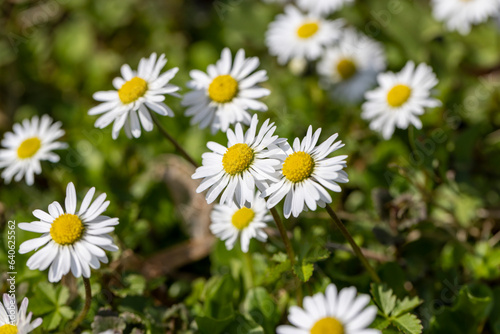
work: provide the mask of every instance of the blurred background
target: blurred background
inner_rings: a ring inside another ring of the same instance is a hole
[[[284,322],[289,287],[294,281],[279,269],[272,255],[284,250],[275,231],[270,229],[271,243],[251,245],[256,274],[252,283],[245,268],[245,257],[238,251],[229,252],[208,233],[210,207],[193,191],[197,183],[190,179],[192,168],[174,156],[174,149],[156,129],[131,141],[122,132],[117,141],[111,139],[111,129],[94,129],[95,117],[86,113],[94,105],[93,92],[112,89],[111,82],[125,62],[136,68],[140,58],[163,52],[169,60],[165,70],[176,66],[181,70],[171,82],[184,88],[191,69],[205,70],[227,45],[233,52],[243,47],[248,56],[258,56],[270,79],[264,85],[272,94],[263,100],[270,108],[260,119],[271,118],[277,125],[280,137],[303,137],[309,125],[323,128],[323,139],[336,132],[347,145],[338,153],[349,155],[347,171],[351,180],[332,203],[360,244],[369,251],[380,275],[399,296],[417,295],[425,301],[416,312],[428,331],[454,333],[431,323],[442,323],[459,297],[463,286],[489,302],[474,304],[484,312],[476,315],[452,313],[459,333],[466,326],[489,333],[500,333],[499,317],[486,317],[494,309],[500,315],[500,83],[500,27],[494,20],[475,27],[467,37],[448,32],[433,17],[427,0],[358,1],[336,13],[359,31],[384,44],[390,70],[398,72],[408,60],[431,64],[439,79],[436,94],[444,106],[429,111],[422,117],[423,129],[414,133],[414,149],[406,131],[398,130],[390,141],[385,141],[360,118],[360,106],[333,100],[321,87],[312,67],[297,75],[268,54],[264,39],[268,24],[283,10],[282,5],[250,0],[170,0],[166,1],[108,0],[104,1],[60,0],[31,1],[3,0],[0,4],[0,134],[11,131],[13,123],[45,113],[62,123],[69,149],[60,151],[61,161],[57,164],[46,163],[32,188],[22,183],[0,184],[0,232],[5,230],[7,221],[31,222],[33,210],[64,199],[66,183],[74,181],[80,200],[90,186],[107,194],[111,204],[106,214],[120,218],[114,237],[121,250],[111,256],[112,263],[93,273],[92,282],[96,297],[86,327],[100,308],[110,309],[109,314],[98,314],[93,326],[109,320],[130,333],[131,328],[152,333],[195,333],[194,317],[203,315],[213,296],[225,295],[242,314],[249,311],[244,291],[252,285],[261,285],[278,309],[264,321],[265,333],[272,333],[275,325]],[[370,280],[339,234],[334,234],[325,212],[318,210],[286,222],[304,256],[318,255],[314,273],[304,289],[306,294],[321,290],[330,280],[342,285],[354,285],[367,293]],[[58,285],[47,284],[47,273],[24,268],[29,255],[17,255],[18,297],[28,296],[34,316],[44,316],[43,328],[34,333],[59,332],[81,307],[82,283],[68,276]],[[166,102],[177,115],[173,118],[161,118],[162,124],[198,161],[210,140],[225,144],[225,136],[190,126],[178,99],[167,95]],[[6,236],[4,232],[0,250],[0,272],[7,272]],[[37,234],[17,230],[17,244]]]

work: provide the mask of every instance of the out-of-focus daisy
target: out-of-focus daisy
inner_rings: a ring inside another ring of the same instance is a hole
[[[235,131],[231,129],[227,130],[228,143],[227,147],[214,142],[208,142],[207,147],[214,152],[207,152],[202,155],[202,166],[198,168],[191,178],[196,179],[204,179],[196,190],[199,193],[209,189],[206,195],[207,202],[212,203],[222,193],[220,200],[221,205],[233,202],[240,208],[244,206],[251,207],[254,199],[255,186],[261,191],[267,187],[268,182],[277,182],[277,170],[284,152],[278,146],[284,141],[274,134],[276,126],[267,119],[257,133],[258,118],[254,115],[248,130],[244,133],[240,123],[236,124]]]
[[[384,70],[386,66],[385,54],[381,44],[365,36],[358,33],[353,29],[346,29],[338,45],[329,47],[325,52],[317,66],[318,73],[322,76],[322,80],[327,84],[333,84],[333,92],[336,98],[343,99],[353,102],[360,101],[363,97],[365,92],[375,84],[377,73]]]
[[[345,4],[349,4],[354,2],[354,0],[298,0],[299,7],[306,11],[322,15],[328,15],[342,8]]]
[[[26,334],[32,331],[36,328],[41,325],[43,319],[39,318],[31,321],[32,315],[32,311],[27,314],[27,310],[29,302],[28,298],[24,298],[19,309],[18,309],[15,297],[10,296],[9,294],[3,294],[3,305],[0,304],[0,334]]]
[[[493,17],[500,14],[500,0],[432,0],[433,14],[438,21],[444,21],[449,30],[456,31],[464,35],[469,33],[472,25],[480,24],[488,20],[488,18]]]
[[[0,151],[0,168],[5,168],[1,175],[6,183],[10,183],[13,178],[17,183],[24,177],[28,185],[34,185],[34,174],[41,174],[41,161],[47,160],[54,163],[59,161],[60,157],[51,151],[66,148],[67,144],[56,141],[66,133],[61,128],[61,122],[55,122],[47,115],[43,115],[40,120],[38,116],[34,116],[31,120],[25,119],[20,123],[13,124],[13,132],[6,132],[1,143],[3,147]]]
[[[48,277],[50,282],[57,282],[71,270],[75,277],[90,277],[90,267],[97,270],[100,266],[100,261],[107,264],[108,260],[104,250],[115,251],[119,249],[113,242],[113,238],[107,234],[114,230],[114,226],[118,224],[118,219],[100,215],[105,211],[109,204],[104,193],[97,197],[92,204],[92,200],[95,192],[95,187],[89,190],[81,203],[80,210],[76,213],[77,201],[76,192],[73,183],[68,183],[65,202],[65,212],[59,202],[54,202],[48,206],[49,213],[39,210],[33,211],[33,215],[40,220],[29,223],[22,223],[18,225],[20,229],[43,234],[40,237],[26,241],[20,245],[19,253],[23,254],[38,249],[27,261],[27,266],[32,270],[45,270],[50,266]]]
[[[257,193],[252,202],[251,208],[244,207],[239,208],[233,203],[225,205],[215,205],[211,215],[212,222],[209,229],[219,238],[224,241],[227,249],[232,250],[239,236],[242,251],[246,253],[249,249],[250,239],[255,238],[262,242],[267,241],[267,235],[263,229],[267,226],[267,222],[272,221],[272,217],[269,213],[266,206],[266,202],[260,197],[260,193]]]
[[[117,91],[103,91],[95,93],[92,97],[97,101],[104,102],[90,109],[88,115],[95,115],[104,114],[95,121],[95,127],[102,129],[113,123],[112,135],[113,139],[117,138],[121,129],[125,127],[125,132],[129,138],[141,136],[141,124],[145,131],[153,131],[153,122],[150,109],[160,115],[174,117],[173,111],[163,102],[166,94],[176,96],[180,96],[176,93],[180,88],[168,82],[176,75],[178,68],[171,69],[160,75],[161,71],[168,61],[163,54],[158,58],[155,52],[148,59],[143,58],[139,61],[138,71],[133,71],[127,63],[120,68],[122,77],[118,77],[113,80],[113,85]]]
[[[293,147],[285,147],[286,155],[281,168],[281,179],[273,184],[262,193],[264,197],[270,196],[267,202],[268,208],[272,208],[285,197],[284,214],[287,219],[292,213],[295,218],[305,209],[305,205],[312,211],[316,210],[317,206],[324,207],[326,203],[331,203],[332,199],[326,189],[336,192],[340,192],[341,188],[337,183],[348,183],[347,173],[342,170],[346,165],[346,155],[327,158],[329,154],[344,146],[341,141],[335,142],[339,134],[334,134],[321,144],[316,146],[322,129],[318,129],[313,135],[312,125],[310,126],[305,137],[301,142],[299,138],[294,139]]]
[[[362,107],[363,111],[361,115],[364,119],[371,120],[370,127],[371,129],[381,133],[385,139],[390,139],[396,127],[405,129],[411,124],[420,129],[423,125],[418,117],[424,113],[426,108],[433,108],[441,105],[440,101],[434,98],[430,97],[432,88],[437,85],[438,81],[431,67],[423,63],[416,66],[411,60],[405,66],[399,73],[388,72],[379,74],[377,78],[379,87],[364,94],[367,100]]]
[[[337,288],[334,284],[330,284],[327,288],[325,294],[319,293],[311,297],[308,296],[303,299],[303,308],[295,306],[290,307],[289,312],[288,319],[291,325],[285,325],[279,326],[276,330],[278,334],[321,334],[325,333],[334,334],[381,334],[379,330],[366,328],[375,320],[377,312],[376,306],[367,306],[370,301],[370,296],[365,294],[361,294],[357,296],[357,291],[355,287],[344,288],[338,292]]]
[[[191,124],[199,124],[200,128],[210,127],[213,134],[220,130],[226,132],[230,125],[239,122],[250,125],[251,116],[247,110],[267,111],[267,105],[257,100],[270,94],[270,90],[258,86],[258,84],[267,80],[267,72],[263,70],[256,71],[260,63],[258,57],[245,58],[245,53],[242,48],[237,52],[233,63],[231,52],[227,47],[222,52],[220,60],[214,65],[209,65],[206,73],[194,69],[190,73],[192,80],[186,85],[193,90],[185,95],[182,104],[188,107],[185,114],[192,117]]]
[[[292,59],[297,58],[304,58],[308,60],[317,60],[321,55],[324,47],[332,44],[339,38],[343,21],[339,20],[330,21],[322,18],[318,15],[313,13],[308,14],[304,14],[294,6],[289,5],[285,9],[285,13],[277,16],[275,20],[269,26],[266,36],[266,43],[269,49],[271,55],[277,56],[280,64],[286,63]]]

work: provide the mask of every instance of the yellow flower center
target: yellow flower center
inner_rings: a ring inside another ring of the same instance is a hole
[[[297,34],[299,38],[306,39],[311,37],[316,34],[319,29],[319,24],[316,22],[309,22],[301,25],[297,30]]]
[[[332,317],[325,317],[316,322],[310,331],[310,334],[344,334],[344,328],[343,326],[336,318]]]
[[[253,220],[255,216],[255,214],[253,210],[249,208],[243,207],[234,213],[232,217],[232,222],[233,226],[237,228],[238,230],[242,230],[246,228]]]
[[[231,175],[235,175],[243,172],[249,168],[254,159],[254,152],[247,144],[239,143],[229,147],[223,157],[222,161],[223,167],[226,172]]]
[[[118,90],[118,94],[120,99],[124,104],[128,104],[134,102],[145,94],[148,88],[147,83],[144,79],[137,77],[133,77],[132,79],[124,83],[120,89]]]
[[[297,183],[303,181],[312,175],[315,164],[313,158],[308,154],[304,152],[300,151],[289,155],[284,162],[282,169],[282,172],[285,177],[292,182]]]
[[[0,327],[0,334],[17,334],[18,332],[17,326],[9,324],[6,324]]]
[[[82,237],[84,229],[84,225],[80,219],[77,215],[71,214],[66,213],[56,218],[52,224],[50,231],[51,236],[53,240],[57,243],[61,245],[70,245],[76,242]]]
[[[17,154],[20,159],[26,159],[31,157],[36,154],[36,152],[40,149],[41,145],[41,143],[40,139],[36,137],[32,137],[23,141],[20,145],[17,150]]]
[[[226,103],[231,101],[237,95],[238,91],[238,82],[230,75],[220,75],[215,78],[209,86],[208,91],[209,97],[214,101],[220,103]]]
[[[347,59],[343,59],[337,63],[337,71],[343,80],[346,80],[352,77],[356,72],[357,71],[356,66],[352,60]]]
[[[399,107],[401,106],[410,98],[411,94],[411,88],[405,85],[400,84],[395,86],[389,91],[389,92],[387,96],[387,101],[390,106],[395,107]]]

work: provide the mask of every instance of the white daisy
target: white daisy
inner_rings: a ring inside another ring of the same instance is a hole
[[[20,123],[13,124],[13,132],[6,132],[1,143],[4,149],[0,149],[0,168],[5,168],[1,175],[6,183],[10,183],[13,178],[17,183],[24,177],[28,185],[34,185],[34,174],[41,174],[41,166],[40,162],[47,160],[54,163],[59,161],[60,157],[51,151],[68,147],[65,143],[55,141],[66,133],[61,128],[61,122],[53,123],[52,118],[47,115],[43,115],[40,120],[38,116],[34,116],[31,120],[25,119]]]
[[[268,208],[272,208],[285,197],[284,214],[287,219],[292,213],[295,218],[305,209],[305,204],[311,210],[316,210],[317,206],[324,207],[326,203],[331,203],[332,199],[325,188],[339,193],[342,189],[337,183],[348,183],[347,173],[342,170],[346,165],[346,155],[327,158],[329,154],[344,146],[341,141],[334,142],[339,134],[334,134],[321,144],[316,146],[322,129],[318,129],[313,135],[312,126],[309,126],[306,137],[301,142],[298,137],[294,140],[293,148],[288,145],[285,149],[286,155],[281,167],[281,179],[273,184],[262,193],[264,197],[270,196],[267,202]]]
[[[438,21],[443,21],[446,23],[447,29],[458,32],[464,35],[469,33],[472,25],[480,24],[488,20],[488,18],[493,17],[500,14],[500,0],[432,0],[433,14]]]
[[[344,24],[342,20],[329,21],[322,18],[318,15],[313,13],[308,14],[304,14],[294,6],[289,5],[285,9],[285,13],[277,16],[274,22],[271,23],[266,34],[266,43],[269,49],[270,54],[277,56],[279,64],[284,64],[295,58],[304,58],[308,60],[315,60],[319,58],[323,51],[323,47],[333,44],[340,36],[341,28]]]
[[[113,242],[113,238],[107,234],[114,230],[114,226],[118,224],[118,219],[100,215],[105,211],[109,204],[104,193],[97,197],[92,204],[92,200],[95,192],[95,187],[89,190],[81,203],[80,210],[76,214],[77,201],[76,192],[73,183],[68,183],[65,202],[65,212],[59,202],[54,202],[48,206],[49,213],[39,210],[33,211],[33,215],[40,220],[29,223],[20,223],[19,228],[28,231],[44,234],[40,237],[26,241],[20,245],[19,253],[23,254],[39,248],[45,246],[33,254],[27,261],[27,266],[32,270],[38,269],[42,271],[50,267],[48,277],[50,282],[57,282],[71,270],[75,277],[90,277],[90,267],[94,269],[100,268],[100,261],[107,264],[108,260],[104,250],[115,251],[119,249]]]
[[[284,141],[274,134],[276,126],[267,119],[257,133],[257,126],[258,120],[255,114],[248,129],[245,134],[240,123],[236,124],[235,131],[229,128],[227,132],[228,142],[227,148],[215,142],[208,142],[207,147],[214,152],[203,153],[203,166],[198,168],[191,178],[196,179],[204,178],[197,190],[198,194],[208,189],[206,196],[207,202],[212,203],[222,193],[220,204],[228,204],[234,202],[240,208],[244,206],[250,207],[254,199],[255,185],[261,191],[267,187],[267,182],[278,182],[276,170],[279,166],[283,152],[278,146]]]
[[[289,312],[288,319],[291,325],[282,325],[277,328],[277,334],[322,334],[326,333],[333,334],[381,334],[379,330],[366,328],[375,320],[377,312],[376,306],[367,306],[370,301],[370,296],[365,294],[357,295],[357,291],[355,287],[344,288],[338,292],[337,288],[334,284],[330,284],[326,289],[325,294],[318,293],[311,297],[308,296],[303,299],[303,308],[296,306],[290,307]]]
[[[231,52],[227,47],[222,52],[220,60],[214,65],[209,65],[206,73],[194,69],[190,73],[192,80],[186,85],[193,90],[185,95],[181,105],[188,107],[184,115],[192,117],[191,124],[199,124],[200,128],[210,127],[213,134],[220,130],[226,132],[230,125],[238,122],[249,125],[251,118],[247,110],[267,111],[267,105],[257,100],[270,94],[270,90],[257,86],[268,79],[266,70],[255,71],[261,63],[257,57],[245,58],[245,52],[242,48],[237,52],[233,64]]]
[[[267,227],[267,223],[273,220],[266,207],[266,202],[260,197],[260,193],[257,192],[253,199],[251,208],[244,207],[239,209],[233,202],[227,205],[215,205],[211,215],[211,222],[210,229],[212,233],[225,242],[226,248],[232,250],[239,236],[240,237],[241,247],[242,251],[246,253],[249,249],[250,239],[255,238],[264,243],[267,239],[267,235],[263,229]]]
[[[28,304],[29,304],[28,298],[24,298],[19,309],[18,309],[15,297],[8,294],[3,294],[3,305],[0,303],[0,334],[26,334],[32,331],[36,328],[41,325],[43,319],[39,318],[31,321],[32,316],[32,312],[27,313]]]
[[[121,67],[122,77],[118,77],[113,80],[113,86],[118,90],[114,91],[103,91],[95,93],[92,97],[97,101],[104,102],[88,110],[89,115],[103,114],[95,123],[95,127],[102,129],[114,122],[112,132],[113,139],[117,138],[121,129],[125,126],[125,132],[129,138],[141,136],[141,124],[145,131],[153,131],[153,121],[150,113],[150,109],[162,116],[174,116],[173,111],[163,102],[166,94],[180,97],[177,93],[179,87],[168,83],[176,75],[178,68],[171,69],[160,75],[161,71],[167,62],[163,53],[157,60],[157,56],[154,52],[148,59],[142,58],[139,63],[138,70],[134,72],[127,63]]]
[[[385,53],[381,44],[363,35],[358,33],[353,29],[346,29],[338,45],[330,47],[326,50],[317,66],[317,70],[326,84],[333,84],[333,93],[336,98],[354,102],[361,100],[365,92],[375,84],[377,73],[384,70],[386,65]]]
[[[364,94],[367,100],[362,107],[363,111],[361,115],[363,119],[371,120],[370,128],[381,133],[385,139],[390,139],[396,127],[405,129],[412,123],[418,130],[423,126],[418,116],[424,114],[426,108],[433,108],[441,105],[440,101],[434,98],[430,97],[432,88],[437,85],[438,81],[431,67],[423,63],[419,65],[415,69],[415,64],[410,60],[399,73],[388,72],[379,74],[377,78],[379,87]]]
[[[346,4],[350,4],[354,2],[354,0],[297,0],[298,4],[303,10],[314,13],[322,15],[328,15],[342,8]]]

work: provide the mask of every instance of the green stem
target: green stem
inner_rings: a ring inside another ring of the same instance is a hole
[[[273,206],[270,211],[275,221],[281,236],[284,243],[287,254],[290,260],[290,263],[292,268],[292,272],[294,273],[297,284],[297,289],[296,294],[297,302],[298,306],[301,306],[303,297],[302,294],[301,281],[298,277],[297,278],[293,269],[296,263],[295,259],[295,255],[290,239],[288,238],[288,234],[279,214]]]
[[[290,260],[291,266],[295,265],[295,256],[291,242],[289,238],[288,237],[286,229],[282,221],[280,216],[276,210],[275,208],[271,208],[270,211],[275,221],[283,241],[285,246],[286,251]]]
[[[91,287],[90,282],[88,278],[83,277],[83,279],[85,290],[85,302],[84,307],[78,316],[74,321],[71,326],[71,330],[74,331],[78,326],[85,318],[90,308],[92,298],[91,291]]]
[[[345,238],[350,244],[354,252],[360,260],[367,270],[372,278],[376,283],[380,283],[381,281],[378,275],[369,263],[365,256],[363,254],[361,250],[354,240],[351,235],[342,222],[338,217],[332,208],[328,205],[326,205],[326,209],[329,214],[334,222]]]
[[[196,168],[200,167],[197,163],[183,148],[165,129],[161,124],[156,116],[152,113],[150,113],[154,122],[159,129],[162,135],[173,144],[177,151],[190,163]]]
[[[253,264],[253,260],[252,256],[249,252],[245,252],[244,255],[245,260],[247,269],[248,270],[249,286],[251,288],[253,288],[255,284],[255,272]]]

